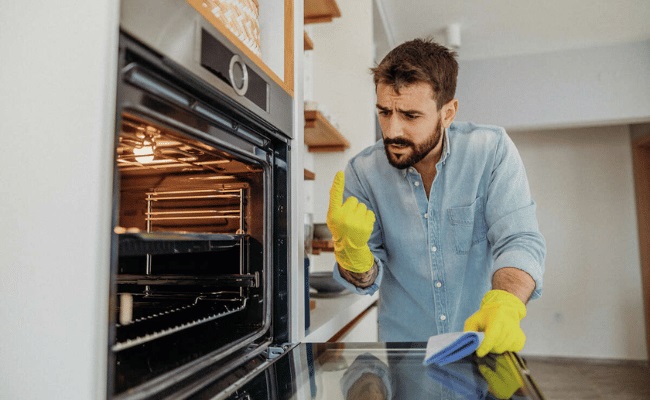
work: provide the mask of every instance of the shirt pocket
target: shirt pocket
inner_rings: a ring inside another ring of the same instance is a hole
[[[467,254],[472,246],[487,239],[487,228],[484,215],[484,207],[482,197],[478,197],[471,205],[467,206],[453,207],[448,209],[448,216],[452,229],[456,247],[457,254]]]

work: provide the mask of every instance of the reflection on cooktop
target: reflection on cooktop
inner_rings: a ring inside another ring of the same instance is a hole
[[[532,381],[520,359],[516,354],[492,355],[482,358],[471,355],[459,361],[443,366],[424,366],[425,343],[321,343],[310,345],[313,353],[314,372],[312,378],[316,390],[312,392],[312,400],[323,399],[339,399],[352,400],[377,399],[542,399],[541,395]]]
[[[442,367],[423,365],[426,343],[351,343],[332,342],[328,343],[306,343],[300,344],[282,356],[231,395],[228,400],[254,399],[281,400],[386,400],[394,399],[405,400],[428,399],[451,400],[495,399],[544,400],[543,396],[535,384],[524,362],[517,354],[509,353],[481,358],[471,355]],[[200,399],[225,399],[219,396],[206,396],[202,393],[194,397]]]

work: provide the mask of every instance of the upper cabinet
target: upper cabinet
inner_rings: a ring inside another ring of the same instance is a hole
[[[294,0],[240,0],[236,1],[228,0],[185,0],[191,5],[272,79],[293,97],[294,90],[294,51],[293,6]]]

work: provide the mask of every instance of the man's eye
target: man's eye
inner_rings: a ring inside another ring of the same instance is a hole
[[[378,113],[379,115],[384,116],[388,116],[390,112],[385,110],[379,110]]]
[[[418,116],[419,115],[409,114],[404,114],[407,119],[412,120],[416,119]]]

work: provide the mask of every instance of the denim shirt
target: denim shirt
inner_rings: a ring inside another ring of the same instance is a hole
[[[370,295],[380,289],[379,314],[379,341],[425,341],[432,335],[463,330],[465,320],[479,308],[482,297],[491,287],[491,277],[498,268],[515,267],[528,273],[535,281],[536,286],[532,298],[541,296],[546,246],[538,227],[535,203],[531,197],[525,170],[517,149],[503,128],[455,121],[446,132],[441,158],[437,164],[437,172],[427,199],[421,176],[413,167],[399,170],[388,163],[382,140],[367,148],[350,160],[346,168],[344,197],[355,196],[376,214],[376,222],[368,244],[378,267],[378,275],[373,285],[365,289],[358,288],[343,279],[335,264],[333,276],[349,290]]]

